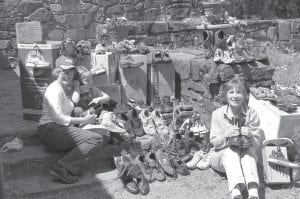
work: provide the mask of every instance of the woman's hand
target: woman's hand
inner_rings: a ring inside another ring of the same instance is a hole
[[[97,98],[93,98],[89,104],[90,105],[95,104],[95,105],[99,103],[101,101]]]
[[[88,114],[84,117],[85,121],[84,123],[87,124],[91,124],[95,123],[96,119],[96,114],[90,114],[90,112],[88,112]]]
[[[239,135],[240,134],[239,130],[240,131],[239,127],[235,126],[231,126],[225,133],[225,138],[235,137]]]
[[[248,127],[243,126],[242,128],[241,126],[241,134],[247,137],[251,137],[252,135],[251,136],[250,128]]]

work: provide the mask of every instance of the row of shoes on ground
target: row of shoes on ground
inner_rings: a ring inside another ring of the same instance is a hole
[[[165,95],[161,97],[159,95],[155,95],[153,98],[152,103],[152,107],[159,110],[161,114],[168,113],[172,113],[173,111],[173,102],[171,102],[171,100],[170,96],[167,96]]]
[[[125,189],[129,192],[135,194],[142,193],[140,194],[144,195],[148,194],[150,190],[149,183],[138,165],[133,163],[133,158],[129,155],[125,155],[125,154],[118,157],[114,157],[114,162],[118,172],[118,178],[121,179]]]
[[[152,135],[159,133],[160,134],[169,134],[169,129],[165,124],[163,120],[162,116],[158,109],[153,109],[155,110],[151,111],[147,108],[143,108],[140,113],[139,116],[142,122],[145,134]]]

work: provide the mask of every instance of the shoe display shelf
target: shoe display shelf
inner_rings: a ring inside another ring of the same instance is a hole
[[[23,118],[26,120],[38,120],[41,114],[43,95],[47,87],[53,80],[52,71],[55,67],[55,61],[59,54],[60,49],[60,45],[52,43],[53,44],[18,44],[18,56],[20,60],[20,81],[22,97],[23,113]],[[29,54],[35,50],[38,49],[38,55],[30,58]]]

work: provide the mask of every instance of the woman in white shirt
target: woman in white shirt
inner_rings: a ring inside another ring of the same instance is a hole
[[[76,69],[72,61],[65,59],[60,61],[58,66],[53,72],[57,79],[49,85],[45,92],[43,100],[42,117],[40,118],[38,130],[40,138],[48,150],[65,151],[68,153],[61,158],[60,158],[49,173],[66,183],[74,183],[78,181],[84,161],[91,153],[100,148],[110,140],[110,135],[108,131],[104,129],[97,129],[97,132],[93,132],[89,130],[86,130],[73,126],[77,124],[91,124],[95,122],[96,118],[96,114],[88,114],[84,117],[72,117],[72,113],[74,109],[74,104],[77,104],[80,98],[79,91],[79,81],[74,79],[74,75],[76,74]]]

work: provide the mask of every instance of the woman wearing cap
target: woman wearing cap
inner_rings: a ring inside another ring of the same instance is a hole
[[[79,128],[75,127],[76,124],[90,124],[95,122],[96,118],[96,114],[88,114],[83,117],[72,117],[71,115],[74,109],[74,104],[77,104],[79,100],[79,80],[74,80],[74,76],[76,70],[73,64],[66,59],[61,61],[59,65],[55,68],[53,72],[57,79],[49,85],[45,92],[43,102],[42,116],[39,122],[39,135],[46,148],[50,150],[61,151],[68,151],[68,153],[58,160],[54,167],[50,170],[50,174],[56,177],[66,183],[74,183],[78,181],[78,177],[81,172],[84,161],[94,151],[101,148],[109,139],[109,131],[102,129],[97,129],[97,133]]]

